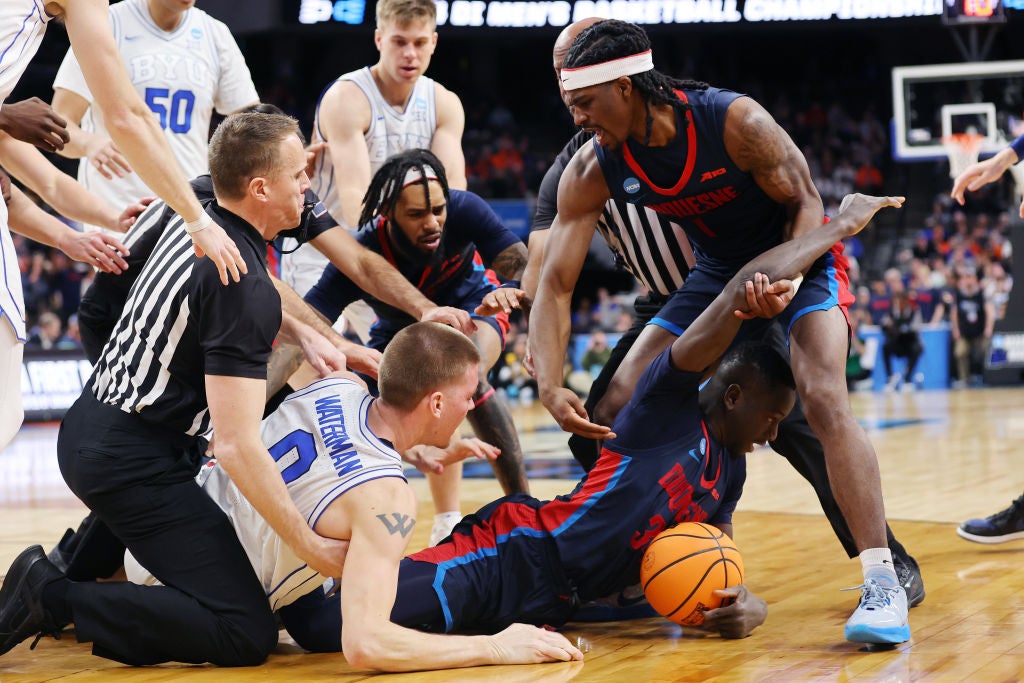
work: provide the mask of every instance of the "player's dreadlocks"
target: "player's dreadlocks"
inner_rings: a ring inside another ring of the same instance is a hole
[[[418,169],[420,177],[415,182],[423,186],[428,210],[430,206],[429,177],[424,167],[429,166],[440,184],[446,201],[449,199],[449,189],[443,165],[435,155],[426,149],[410,149],[389,157],[373,177],[369,187],[362,201],[363,208],[357,223],[361,226],[373,221],[376,217],[390,213],[394,210],[403,189],[407,173],[413,169]]]
[[[645,31],[637,25],[617,20],[603,20],[585,29],[574,39],[565,58],[563,68],[576,68],[605,62],[650,50],[651,44]],[[633,86],[641,93],[647,108],[647,127],[645,144],[649,142],[653,120],[650,111],[650,104],[669,104],[684,114],[691,106],[679,99],[673,89],[706,90],[709,84],[700,81],[675,79],[653,69],[630,76]],[[682,117],[683,125],[688,125],[687,119]]]

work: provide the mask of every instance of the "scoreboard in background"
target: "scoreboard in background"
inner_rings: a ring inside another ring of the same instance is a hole
[[[519,28],[524,27],[561,27],[579,19],[595,16],[619,19],[645,25],[709,23],[713,24],[886,19],[935,16],[948,16],[946,5],[954,0],[438,0],[438,24],[461,27]],[[305,24],[375,25],[374,4],[365,0],[299,0],[298,12],[285,19]],[[986,5],[998,5],[1001,14],[1003,3],[990,0],[955,0],[959,8]]]
[[[945,0],[943,19],[944,23],[951,25],[971,24],[1002,23],[1006,22],[1005,7],[1006,3],[1002,0]],[[1018,0],[1015,4],[1011,0],[1010,5],[1017,4],[1019,9],[1024,7],[1024,0]]]

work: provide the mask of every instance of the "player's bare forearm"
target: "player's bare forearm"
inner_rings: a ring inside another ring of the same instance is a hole
[[[740,270],[729,286],[739,285],[748,280],[757,272],[766,274],[771,281],[787,278],[791,279],[807,271],[815,260],[844,238],[857,234],[866,227],[877,211],[885,207],[899,208],[903,202],[903,197],[873,197],[856,194],[845,197],[840,211],[830,222],[797,238],[779,245],[755,258]]]
[[[519,241],[499,253],[490,264],[491,269],[503,280],[521,280],[524,271],[528,262],[528,255],[526,246]]]
[[[288,329],[289,318],[307,326],[332,341],[340,335],[333,329],[327,319],[309,305],[289,286],[271,275],[271,279],[281,298],[282,311],[285,315],[282,319],[282,332],[290,343],[298,343],[302,340],[299,335]]]
[[[285,386],[288,380],[302,365],[304,358],[301,348],[296,345],[284,343],[280,343],[275,346],[268,362],[266,395],[267,401]]]
[[[400,273],[394,266],[381,256],[367,249],[363,249],[357,261],[358,272],[352,274],[346,273],[359,287],[376,298],[409,314],[419,321],[428,310],[436,308],[436,304],[429,299]]]

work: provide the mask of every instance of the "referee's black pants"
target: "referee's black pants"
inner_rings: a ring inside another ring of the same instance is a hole
[[[259,665],[276,645],[278,634],[266,595],[226,515],[193,481],[199,465],[194,438],[167,430],[97,401],[88,388],[65,416],[58,439],[59,464],[67,485],[165,586],[140,586],[129,583],[72,583],[67,596],[79,642],[93,642],[93,653],[131,665],[146,665],[169,661],[237,666]]]
[[[852,558],[858,555],[856,544],[832,491],[828,477],[823,446],[806,420],[799,397],[790,414],[780,423],[776,440],[770,444],[774,450],[785,458],[812,486],[827,518],[848,556]],[[660,310],[668,298],[655,294],[637,297],[634,304],[635,312],[633,325],[620,339],[612,351],[610,358],[592,385],[585,405],[588,415],[592,415],[597,404],[605,394],[615,372],[645,326]],[[573,434],[569,439],[569,447],[574,457],[587,472],[592,469],[599,455],[599,442]],[[768,342],[788,359],[789,351],[781,325],[765,323],[766,331],[764,341]],[[895,540],[890,527],[885,525],[890,547],[903,548]]]

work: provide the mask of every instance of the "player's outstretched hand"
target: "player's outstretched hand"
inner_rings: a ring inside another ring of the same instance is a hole
[[[61,150],[70,138],[66,129],[67,121],[54,111],[51,106],[37,97],[33,97],[16,103],[4,103],[0,113],[0,129],[17,139],[29,143],[49,152]]]
[[[128,263],[121,257],[129,255],[129,249],[115,238],[102,232],[79,232],[69,229],[61,240],[59,248],[72,259],[83,262],[95,267],[102,272],[118,274],[128,269]]]
[[[584,437],[594,439],[605,439],[614,438],[615,434],[608,427],[591,422],[580,398],[572,390],[562,387],[558,387],[553,389],[541,392],[540,397],[545,407],[563,430]]]
[[[380,351],[351,342],[343,338],[339,338],[336,342],[337,347],[345,354],[348,366],[351,370],[356,371],[377,379],[382,355]]]
[[[753,280],[744,282],[745,287],[746,309],[734,309],[734,315],[741,319],[748,320],[757,317],[770,319],[780,314],[788,305],[797,292],[797,286],[794,281],[784,279],[774,282],[770,282],[766,274],[755,272]]]
[[[747,637],[755,628],[763,623],[767,616],[767,605],[765,601],[748,590],[742,584],[713,592],[717,597],[732,598],[732,602],[725,606],[705,612],[703,628],[718,631],[723,638],[731,638],[735,639]]]
[[[474,311],[477,315],[486,316],[492,316],[501,313],[509,314],[514,309],[520,308],[520,301],[527,296],[525,290],[508,287],[502,287],[489,292],[483,299],[481,303]]]
[[[901,208],[906,198],[899,196],[878,197],[855,193],[846,195],[841,202],[838,214],[832,220],[843,220],[848,236],[855,235],[864,229],[877,212],[883,208],[888,207]]]
[[[450,326],[468,336],[472,336],[476,329],[475,324],[467,311],[453,307],[439,306],[428,310],[421,316],[420,321],[427,322],[436,322]]]
[[[1011,155],[998,154],[988,159],[971,164],[961,173],[955,179],[950,195],[955,200],[962,206],[965,202],[965,191],[977,191],[983,186],[999,179],[1012,163]]]
[[[110,227],[114,230],[121,233],[125,233],[134,225],[138,218],[156,198],[154,197],[146,197],[126,207],[119,216],[115,225]]]
[[[211,219],[206,227],[191,234],[196,255],[201,258],[205,256],[210,258],[217,266],[222,284],[227,285],[229,273],[234,282],[239,282],[241,275],[247,273],[247,267],[236,244],[229,238],[224,230]]]
[[[337,371],[345,370],[347,366],[347,359],[345,354],[320,333],[310,329],[307,334],[303,334],[300,343],[305,358],[321,378],[326,377]]]
[[[584,655],[561,634],[557,632],[529,625],[517,623],[490,637],[493,655],[493,663],[498,664],[523,664],[574,661],[582,660]]]
[[[105,178],[109,180],[116,178],[121,178],[133,172],[128,162],[111,139],[101,135],[95,135],[85,150],[85,154],[94,168]]]
[[[447,455],[445,465],[463,461],[469,458],[475,458],[481,460],[495,460],[501,453],[500,449],[475,437],[460,438],[451,443],[445,451]]]

